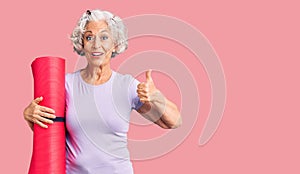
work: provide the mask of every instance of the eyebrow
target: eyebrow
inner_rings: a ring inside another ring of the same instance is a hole
[[[110,32],[106,29],[102,29],[104,30],[100,31],[101,33],[106,32]],[[84,34],[89,32],[92,33],[94,33],[90,30],[87,31],[86,30]]]

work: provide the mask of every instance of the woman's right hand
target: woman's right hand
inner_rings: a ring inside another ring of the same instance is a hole
[[[43,128],[48,128],[48,126],[44,123],[53,124],[53,121],[46,118],[52,118],[52,119],[56,117],[54,114],[55,112],[53,109],[46,107],[38,105],[43,99],[43,97],[39,97],[35,99],[24,109],[24,110],[23,114],[24,118],[27,122],[32,130],[33,130],[33,125],[36,124],[37,124]]]

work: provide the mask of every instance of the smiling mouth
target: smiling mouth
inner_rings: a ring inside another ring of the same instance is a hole
[[[105,53],[100,52],[92,52],[92,56],[101,56]]]

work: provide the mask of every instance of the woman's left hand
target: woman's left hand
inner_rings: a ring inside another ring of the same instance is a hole
[[[151,76],[151,71],[153,70],[148,70],[146,73],[146,82],[141,82],[137,87],[137,93],[139,97],[141,102],[143,103],[150,102],[155,102],[155,101],[159,102],[163,102],[164,98],[162,94],[156,87]]]
[[[180,126],[182,121],[181,120],[180,112],[178,111],[177,106],[166,98],[164,96],[156,87],[152,79],[151,74],[151,70],[146,71],[146,81],[141,83],[137,86],[137,93],[139,97],[141,102],[144,103],[138,110],[138,112],[144,116],[147,119],[155,123],[161,127],[166,129],[175,128]]]

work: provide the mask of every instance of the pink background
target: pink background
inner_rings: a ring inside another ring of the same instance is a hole
[[[181,145],[167,154],[151,160],[134,161],[135,173],[216,173],[300,173],[300,142],[299,137],[300,127],[299,110],[300,90],[299,73],[300,57],[299,48],[300,32],[299,18],[300,14],[298,1],[287,0],[283,2],[275,1],[253,1],[249,2],[233,1],[168,1],[95,1],[16,1],[11,0],[1,5],[1,38],[2,44],[1,85],[1,102],[2,114],[0,160],[1,158],[1,173],[27,173],[32,153],[32,133],[23,119],[22,113],[24,108],[33,99],[33,82],[30,65],[35,57],[46,55],[58,56],[67,58],[67,72],[73,72],[79,57],[73,51],[68,37],[81,13],[88,9],[100,8],[109,10],[124,18],[136,15],[149,14],[161,14],[178,18],[194,26],[206,36],[216,51],[222,63],[226,78],[227,88],[227,100],[223,119],[212,139],[205,146],[198,146],[199,136],[209,111],[210,99],[209,81],[202,66],[189,67],[197,81],[201,103],[198,119],[192,131]],[[126,57],[143,50],[160,48],[156,40],[150,40],[145,43],[139,39],[130,41],[128,51],[113,62],[113,67],[117,67]],[[154,73],[153,78],[164,93],[176,103],[180,105],[180,95],[173,81]],[[128,136],[138,139],[143,139],[155,136],[164,132],[157,128],[148,127],[143,129],[132,126]],[[161,49],[176,55],[176,50],[167,47],[164,42]],[[194,59],[181,56],[188,63],[192,66]],[[183,119],[188,119],[188,115],[184,115]],[[167,86],[172,85],[171,91]]]

